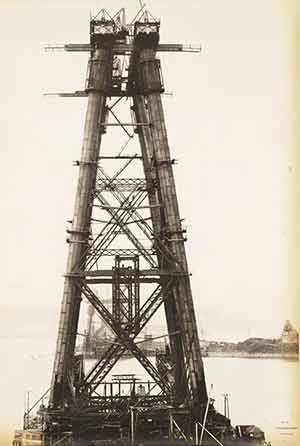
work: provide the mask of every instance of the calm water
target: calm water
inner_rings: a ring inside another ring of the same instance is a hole
[[[298,418],[297,413],[299,402],[299,366],[298,362],[274,359],[209,358],[204,358],[207,386],[213,385],[212,397],[216,399],[215,405],[218,410],[223,411],[223,393],[229,393],[230,413],[233,424],[256,424],[264,430],[274,446],[299,446],[298,429],[290,429],[298,426]],[[21,427],[25,392],[30,390],[30,398],[33,403],[48,388],[52,366],[54,345],[45,339],[12,339],[0,338],[1,369],[0,392],[0,446],[10,446],[13,429]],[[119,362],[113,373],[135,373],[140,377],[145,376],[142,367],[133,359],[127,359]]]

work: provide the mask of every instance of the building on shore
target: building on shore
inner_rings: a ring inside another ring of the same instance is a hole
[[[281,342],[284,344],[298,344],[299,340],[299,335],[298,331],[294,328],[289,320],[287,320],[284,325],[284,326],[281,337]]]

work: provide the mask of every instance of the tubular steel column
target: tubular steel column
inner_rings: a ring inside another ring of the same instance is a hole
[[[162,229],[164,226],[163,213],[158,205],[161,201],[158,192],[158,185],[157,170],[153,162],[154,158],[154,150],[151,131],[149,126],[140,126],[138,133],[143,160],[144,171],[147,185],[151,216],[152,223],[155,235],[159,241],[161,237]],[[184,372],[185,368],[183,349],[182,347],[180,329],[180,322],[177,316],[174,293],[171,293],[169,297],[164,303],[167,325],[169,333],[180,333],[175,335],[170,336],[170,345],[172,357],[176,358],[175,381],[175,401],[179,404],[184,402],[186,398],[188,390],[187,378]],[[133,97],[135,117],[138,123],[143,122],[147,122],[149,118],[145,105],[145,98],[139,94]],[[168,261],[161,251],[157,248],[157,254],[159,266],[163,270],[168,268]]]
[[[87,249],[90,230],[90,221],[97,168],[101,138],[100,123],[103,119],[106,96],[106,92],[111,74],[112,56],[111,48],[95,49],[92,59],[89,84],[93,86],[88,92],[88,103],[84,131],[83,143],[79,168],[79,177],[74,209],[67,264],[58,333],[56,352],[52,380],[50,402],[50,406],[59,407],[65,400],[70,401],[72,396],[72,383],[70,383],[72,367],[72,361],[74,353],[81,298],[81,288],[75,276],[78,272],[78,265]]]
[[[197,408],[205,407],[207,400],[207,394],[204,373],[193,303],[189,277],[182,229],[170,154],[160,93],[158,89],[161,84],[159,62],[155,57],[155,51],[151,49],[141,49],[139,63],[137,69],[138,88],[146,98],[148,118],[150,123],[151,141],[153,148],[153,161],[156,168],[161,209],[163,216],[162,220],[165,226],[160,229],[167,239],[168,244],[178,263],[175,263],[176,270],[187,274],[178,278],[174,292],[177,316],[181,323],[181,333],[186,365],[189,377],[190,386],[194,403]]]

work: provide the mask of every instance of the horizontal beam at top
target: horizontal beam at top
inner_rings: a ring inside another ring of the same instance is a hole
[[[154,276],[158,277],[165,276],[186,276],[190,274],[185,272],[172,271],[168,271],[156,269],[150,269],[148,270],[139,270],[138,274],[139,277]],[[101,270],[96,270],[83,272],[81,276],[90,277],[114,277],[116,270],[108,269]],[[135,276],[135,269],[130,269],[126,268],[121,268],[117,271],[119,276],[124,276],[126,277],[131,276]]]
[[[201,53],[201,45],[168,44],[159,44],[156,49],[156,51],[163,52],[178,52]],[[58,44],[56,45],[46,45],[45,48],[46,51],[57,51],[80,52],[90,52],[92,48],[90,44]],[[131,53],[135,48],[135,44],[127,44],[117,44],[113,45],[113,50],[114,54],[118,55],[127,54]]]
[[[105,270],[86,271],[84,274],[86,277],[105,276],[109,276],[113,277],[115,273],[115,270],[109,269]],[[139,276],[155,276],[160,275],[158,270],[151,269],[149,270],[139,270]],[[122,268],[117,272],[122,276],[129,276],[127,275],[134,276],[136,272],[132,269]]]
[[[99,161],[101,159],[142,159],[142,156],[135,155],[129,156],[131,155],[119,155],[115,156],[100,156],[98,157]],[[106,180],[110,183],[111,184],[110,180]],[[102,179],[99,181],[103,181]]]
[[[88,97],[88,92],[86,91],[76,91],[74,92],[61,92],[45,93],[44,96],[51,96],[68,97]]]
[[[44,93],[43,96],[54,96],[63,97],[70,98],[68,97],[77,98],[88,97],[89,94],[88,91],[77,91],[73,92],[60,92]],[[125,92],[121,92],[120,96],[128,96],[132,95],[134,93],[131,91],[123,91]],[[173,93],[170,91],[165,91],[162,93],[160,93],[164,96],[173,96]],[[108,97],[109,96],[119,96],[118,94],[115,94],[115,92],[109,91]]]
[[[117,123],[111,123],[101,122],[100,125],[107,126],[139,126],[150,126],[150,123],[121,123],[123,122]]]
[[[101,283],[102,285],[109,284],[114,284],[117,282],[112,278],[100,278],[102,277],[98,278],[85,279],[85,283],[88,284],[100,285]],[[142,277],[144,278],[139,278],[138,281],[141,284],[145,284],[160,283],[160,278],[158,277],[154,277],[148,278]],[[119,284],[124,285],[132,282],[127,279],[123,277],[117,280]]]
[[[163,276],[171,277],[177,277],[190,276],[192,273],[181,271],[169,271],[157,269],[149,269],[145,270],[138,270],[138,278],[147,277],[157,277],[159,278]],[[114,277],[116,270],[110,269],[104,269],[101,270],[84,271],[76,273],[67,273],[63,276],[66,277],[83,280],[86,277]],[[135,270],[126,267],[124,268],[119,268],[118,273],[119,277],[131,277],[135,276]]]

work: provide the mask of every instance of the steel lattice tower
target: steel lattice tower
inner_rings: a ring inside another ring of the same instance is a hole
[[[99,390],[107,375],[125,351],[129,351],[142,365],[160,391],[154,395],[150,393],[137,400],[136,407],[142,406],[144,411],[158,407],[161,412],[178,419],[187,430],[190,422],[203,416],[208,401],[185,249],[185,236],[180,217],[172,164],[161,97],[164,91],[158,51],[201,51],[183,45],[159,43],[159,23],[143,7],[130,26],[125,23],[125,13],[122,8],[113,18],[103,9],[90,22],[90,44],[67,44],[62,48],[67,51],[90,51],[86,91],[62,96],[87,96],[88,100],[81,157],[77,162],[79,173],[73,218],[68,237],[69,248],[49,404],[47,411],[48,426],[59,425],[61,431],[73,429],[82,432],[82,417],[92,425],[96,420],[99,425],[109,418],[113,424],[130,411],[120,396],[103,394]],[[88,373],[84,374],[75,353],[75,344],[82,297],[86,298],[115,334],[115,340]],[[161,305],[164,307],[170,343],[167,362],[154,366],[134,341]],[[137,133],[140,147],[140,154],[103,156],[101,151],[103,135],[115,125],[120,126],[131,139]],[[112,286],[112,311],[108,310],[95,291],[95,287],[108,284]],[[117,111],[121,104],[128,104],[131,97],[131,121],[126,123],[119,119]],[[142,163],[143,176],[137,178],[125,175],[136,162]],[[123,165],[112,175],[105,170],[104,163],[123,160]],[[102,267],[104,259],[112,259],[110,268]],[[104,211],[109,218],[105,221],[98,216]],[[97,232],[93,229],[97,222]]]
[[[85,90],[72,93],[59,93],[64,97],[84,97],[88,99],[81,156],[75,163],[79,171],[73,218],[68,233],[68,255],[51,387],[31,408],[27,407],[24,417],[24,430],[15,432],[13,446],[143,446],[174,446],[176,440],[184,440],[184,445],[209,446],[216,444],[228,446],[259,446],[266,444],[263,431],[253,425],[232,426],[229,417],[228,394],[224,396],[224,416],[215,410],[213,400],[207,393],[185,249],[185,232],[180,217],[173,170],[161,97],[164,88],[158,52],[181,51],[199,52],[200,48],[185,47],[180,44],[159,44],[160,23],[143,6],[131,23],[126,24],[124,8],[111,16],[103,9],[90,20],[90,43],[47,47],[69,51],[85,51],[90,53]],[[89,302],[88,334],[84,345],[91,343],[92,317],[96,311],[115,336],[89,370],[85,371],[83,355],[76,350],[82,298]],[[139,346],[138,336],[160,309],[165,315],[169,343],[164,352],[157,353],[155,366]],[[127,351],[137,359],[149,376],[142,382],[129,369],[125,375],[112,375],[112,368]],[[105,143],[114,125],[126,133],[128,140],[117,151],[115,140],[109,143],[109,152],[105,151]],[[126,146],[135,135],[138,139],[139,153],[128,154]],[[104,298],[104,290],[110,287],[111,299]],[[140,176],[134,176],[136,164],[140,165]],[[31,412],[41,402],[36,417]],[[123,121],[124,108],[130,117]],[[44,397],[49,393],[49,403],[45,405]]]

